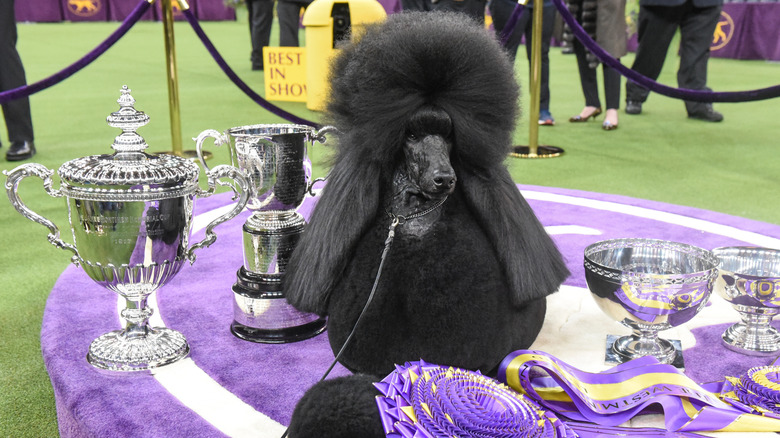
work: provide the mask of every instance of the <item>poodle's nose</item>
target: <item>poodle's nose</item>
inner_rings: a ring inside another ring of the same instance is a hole
[[[445,191],[449,190],[453,188],[456,182],[456,178],[454,174],[450,173],[440,173],[435,175],[433,181],[436,189],[440,191]]]

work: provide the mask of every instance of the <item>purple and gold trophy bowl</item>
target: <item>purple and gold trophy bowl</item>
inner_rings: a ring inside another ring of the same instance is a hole
[[[125,298],[125,306],[120,313],[126,324],[123,329],[106,333],[94,340],[89,347],[87,361],[97,368],[112,371],[144,371],[173,363],[187,356],[190,349],[184,334],[166,327],[153,327],[147,322],[154,311],[147,303],[149,296],[168,282],[178,273],[186,261],[195,262],[195,250],[210,246],[216,239],[215,226],[238,215],[248,202],[248,181],[237,168],[219,165],[207,173],[209,190],[199,188],[199,167],[188,160],[170,154],[150,155],[143,151],[149,146],[134,130],[148,123],[149,117],[133,107],[134,101],[126,85],[118,101],[120,109],[107,117],[108,124],[124,131],[112,143],[113,154],[88,156],[69,161],[58,169],[60,189],[53,189],[52,170],[35,163],[28,163],[9,171],[5,187],[11,204],[25,217],[49,228],[48,241],[57,247],[72,253],[71,261],[79,266],[93,281]],[[40,177],[47,195],[66,198],[73,244],[61,240],[59,229],[53,222],[34,212],[19,198],[18,189],[21,181],[30,176]],[[207,224],[204,240],[196,243],[190,243],[195,198],[211,196],[215,191],[217,184],[231,187],[238,201],[230,211]]]
[[[717,294],[729,302],[741,317],[741,321],[730,326],[722,335],[724,345],[731,350],[753,356],[776,356],[780,350],[780,334],[771,324],[772,318],[780,312],[780,250],[746,246],[744,247],[723,247],[714,249],[713,253],[719,258],[718,273],[714,288]]]
[[[683,367],[680,345],[658,337],[658,332],[678,326],[691,320],[708,302],[717,272],[717,259],[712,252],[691,245],[662,240],[633,238],[600,241],[588,246],[584,252],[584,261],[586,281],[593,297],[601,310],[613,319],[632,329],[633,334],[620,337],[608,336],[607,362],[618,363],[645,356],[655,356],[660,362]]]

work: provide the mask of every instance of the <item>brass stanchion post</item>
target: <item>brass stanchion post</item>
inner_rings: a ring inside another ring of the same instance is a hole
[[[531,92],[529,122],[529,146],[515,146],[512,153],[509,155],[519,158],[548,158],[557,157],[563,154],[564,150],[554,146],[538,146],[538,132],[539,128],[538,121],[540,110],[541,68],[541,58],[543,15],[543,0],[534,0],[532,27],[530,78],[530,86]]]
[[[170,121],[172,154],[191,159],[198,159],[196,151],[192,150],[183,151],[182,142],[180,109],[179,100],[174,31],[174,24],[172,0],[161,0],[161,5],[166,63]],[[176,0],[181,10],[188,10],[189,6],[186,0]],[[211,158],[211,153],[203,151],[204,159]]]

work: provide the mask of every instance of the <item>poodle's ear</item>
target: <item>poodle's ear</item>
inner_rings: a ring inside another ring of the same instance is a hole
[[[379,200],[379,188],[372,170],[368,167],[344,165],[351,160],[347,158],[334,166],[312,214],[308,225],[296,247],[287,266],[284,281],[284,293],[287,301],[299,310],[315,313],[322,316],[327,314],[329,296],[337,280],[341,276],[350,255],[358,239],[364,232],[377,212]]]
[[[492,169],[487,177],[465,173],[462,178],[467,200],[492,242],[504,271],[511,291],[511,299],[513,304],[518,306],[530,300],[546,296],[556,291],[564,280],[569,276],[569,271],[557,247],[535,215],[529,204],[523,197],[504,166]]]

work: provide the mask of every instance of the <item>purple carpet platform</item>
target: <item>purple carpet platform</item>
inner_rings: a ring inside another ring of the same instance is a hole
[[[94,369],[85,359],[90,343],[101,334],[120,328],[118,296],[91,281],[78,267],[70,266],[62,273],[48,299],[43,320],[41,340],[44,361],[54,387],[60,432],[62,437],[279,437],[284,432],[298,398],[321,377],[334,358],[325,334],[292,344],[257,344],[238,339],[229,332],[233,316],[231,287],[241,263],[241,227],[249,212],[215,228],[219,239],[209,248],[199,251],[195,265],[186,264],[179,274],[149,300],[157,309],[152,325],[164,325],[184,333],[192,349],[188,358],[150,373],[113,373]],[[666,239],[710,249],[721,246],[748,245],[780,248],[780,226],[692,208],[611,195],[533,186],[518,186],[560,248],[572,273],[559,292],[548,298],[548,314],[542,331],[532,349],[545,351],[582,370],[596,372],[609,368],[603,363],[606,334],[629,334],[628,329],[601,313],[586,288],[582,261],[584,247],[599,240],[628,237]],[[772,364],[776,357],[753,357],[731,352],[722,345],[719,335],[739,317],[726,301],[714,294],[707,308],[686,325],[659,333],[661,337],[680,340],[684,351],[685,373],[700,384],[742,374],[751,367]],[[196,220],[230,203],[228,193],[196,200]],[[300,212],[307,216],[315,201],[308,198]],[[204,230],[196,224],[192,242],[202,239]],[[349,373],[337,366],[330,377]]]

